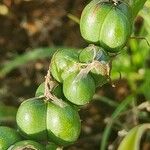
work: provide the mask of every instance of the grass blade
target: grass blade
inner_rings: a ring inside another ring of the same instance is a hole
[[[71,48],[59,47],[48,47],[44,48],[40,48],[34,49],[31,51],[29,51],[21,55],[17,56],[8,62],[4,64],[3,65],[0,70],[0,77],[4,77],[6,75],[14,69],[15,69],[31,61],[47,57],[51,57],[56,50],[61,49],[65,49],[76,50],[75,48]]]
[[[110,135],[112,127],[115,121],[120,115],[123,111],[125,111],[128,105],[132,103],[131,102],[135,99],[134,98],[132,94],[131,96],[129,96],[123,101],[119,105],[113,113],[111,117],[111,121],[106,125],[102,138],[100,150],[106,150],[106,146],[107,146],[108,139]]]

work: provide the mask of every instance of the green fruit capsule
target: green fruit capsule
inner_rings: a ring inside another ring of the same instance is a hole
[[[108,0],[109,1],[99,0],[92,0],[85,8],[82,13],[80,21],[80,29],[82,37],[86,40],[92,43],[96,43],[103,47],[106,50],[114,53],[120,51],[120,49],[124,47],[128,39],[131,34],[132,26],[132,15],[130,6],[126,3],[122,1],[118,1],[116,2]]]
[[[66,98],[71,102],[77,105],[82,105],[86,104],[90,101],[91,101],[93,96],[95,92],[95,85],[94,80],[88,73],[87,75],[80,78],[79,76],[79,78],[77,77],[78,73],[73,73],[65,79],[63,85],[63,91]]]
[[[40,84],[36,90],[35,95],[35,97],[43,96],[45,91],[45,82],[44,82]]]
[[[8,127],[0,126],[0,150],[6,150],[13,144],[19,141],[21,141],[21,138],[19,134],[16,130],[13,129]]]
[[[30,99],[23,102],[20,106],[17,113],[16,119],[18,127],[23,136],[26,138],[40,141],[47,140],[46,122],[46,111],[47,107],[43,99],[33,98],[34,99]]]
[[[29,150],[27,149],[34,150],[45,150],[45,147],[38,143],[34,141],[26,140],[25,141],[21,141],[16,143],[7,149],[10,150],[27,150],[25,149]]]
[[[37,141],[52,141],[60,145],[67,145],[72,143],[77,140],[78,137],[80,133],[81,126],[79,114],[78,114],[77,110],[65,102],[61,100],[57,100],[57,103],[53,101],[45,101],[41,99],[33,98],[35,99],[29,99],[22,103],[18,110],[17,115],[17,123],[19,128],[21,132],[24,137],[30,139],[34,139]]]
[[[56,104],[53,102],[48,102],[47,111],[47,130],[49,139],[53,141],[55,143],[59,145],[67,145],[71,144],[76,141],[79,136],[81,128],[81,124],[79,115],[77,111],[71,106],[66,103],[64,103],[61,105]]]
[[[96,46],[92,44],[90,44],[90,45],[82,50],[79,55],[79,61],[83,63],[90,63],[94,60],[96,60],[100,62],[108,63],[110,60],[110,58],[108,54],[102,47]]]
[[[63,86],[59,84],[59,85],[54,86],[54,88],[52,90],[52,95],[53,93],[56,97],[60,98],[63,98],[64,97],[62,87]],[[41,83],[39,87],[37,89],[35,95],[35,97],[38,97],[44,95],[45,89],[45,82]]]
[[[52,94],[54,94],[57,98],[61,99],[71,105],[76,109],[78,110],[81,108],[78,106],[74,105],[69,101],[66,99],[63,93],[63,88],[61,84],[57,85],[55,85],[57,86],[52,89]],[[35,95],[35,97],[38,97],[44,95],[45,87],[45,82],[44,82],[41,84],[40,85],[37,89]]]
[[[77,51],[75,51],[67,49],[68,50],[61,50],[56,52],[53,56],[51,62],[51,73],[54,78],[59,82],[62,83],[63,81],[62,77],[62,73],[64,70],[68,70],[70,68],[76,63],[78,62],[78,55]]]
[[[97,72],[91,72],[91,76],[92,76],[95,82],[95,86],[97,87],[101,87],[108,82],[108,77],[104,76],[100,74],[97,74]]]
[[[83,63],[92,63],[92,61],[97,61],[102,65],[97,65],[95,68],[90,71],[90,73],[93,78],[95,82],[96,87],[104,85],[106,83],[107,83],[108,76],[109,72],[108,72],[110,69],[109,62],[110,64],[110,58],[107,52],[105,52],[103,48],[96,46],[92,44],[90,45],[81,51],[79,55],[79,61]]]

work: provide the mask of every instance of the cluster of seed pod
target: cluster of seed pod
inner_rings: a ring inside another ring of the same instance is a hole
[[[24,101],[20,106],[17,113],[16,119],[19,131],[24,138],[40,142],[42,141],[53,142],[60,146],[65,146],[71,144],[76,141],[80,134],[81,127],[81,123],[78,111],[81,106],[90,102],[95,93],[96,87],[104,85],[109,80],[110,70],[110,57],[108,53],[115,53],[121,50],[125,45],[131,33],[132,27],[132,17],[129,5],[125,2],[113,0],[92,0],[85,8],[81,16],[80,27],[82,37],[90,43],[90,45],[79,52],[78,51],[62,50],[56,51],[51,60],[50,67],[45,82],[40,85],[36,92],[35,97]],[[21,145],[35,145],[36,149],[42,150],[42,147],[30,141],[28,141]],[[8,149],[10,150],[14,150],[20,143]],[[7,149],[4,144],[0,144],[3,150]],[[20,140],[17,140],[12,142],[9,146],[13,144]]]
[[[90,102],[95,92],[96,87],[101,86],[107,82],[108,78],[109,69],[109,65],[110,59],[108,55],[103,49],[93,45],[88,45],[90,46],[79,52],[75,51],[66,50],[62,50],[56,51],[51,60],[50,67],[45,82],[41,84],[38,88],[35,93],[35,97],[27,100],[22,103],[19,108],[17,114],[16,119],[18,127],[20,133],[25,139],[32,140],[39,142],[46,141],[53,142],[59,146],[66,146],[75,142],[80,134],[81,127],[81,123],[80,118],[78,112],[80,106],[84,105]]]
[[[72,103],[76,105],[84,105],[88,103],[92,98],[95,93],[95,89],[97,86],[101,86],[105,83],[107,82],[107,78],[109,74],[109,65],[110,59],[106,52],[103,49],[93,45],[88,45],[90,46],[84,49],[80,52],[81,53],[74,51],[66,50],[61,51],[57,51],[52,58],[50,67],[52,76],[60,83],[62,83],[63,89],[63,93],[66,99]]]

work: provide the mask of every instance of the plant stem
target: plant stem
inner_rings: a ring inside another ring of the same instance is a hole
[[[45,89],[44,96],[46,97],[46,101],[51,101],[57,105],[59,105],[61,107],[65,107],[66,106],[66,102],[65,104],[61,99],[57,98],[57,96],[56,96],[51,93],[53,88],[56,87],[54,86],[58,84],[52,79],[50,72],[50,66],[46,76],[45,77]]]
[[[73,15],[69,13],[68,13],[67,17],[73,21],[78,24],[80,24],[80,19],[74,15]]]
[[[98,100],[112,107],[116,107],[120,104],[115,101],[109,98],[104,96],[100,96],[96,94],[95,94],[93,99]]]

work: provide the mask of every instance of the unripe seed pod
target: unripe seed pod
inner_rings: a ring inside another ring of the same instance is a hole
[[[62,83],[63,81],[62,76],[62,72],[63,74],[64,70],[68,70],[70,68],[76,63],[78,62],[78,55],[77,51],[75,51],[67,49],[68,50],[60,50],[55,53],[52,58],[50,68],[51,66],[51,73],[54,78],[59,82]]]
[[[95,85],[94,80],[91,76],[91,75],[88,74],[80,78],[80,76],[78,79],[77,75],[78,77],[78,72],[74,72],[76,73],[69,74],[71,75],[69,76],[64,80],[63,87],[63,91],[66,98],[71,102],[77,105],[82,105],[86,104],[91,101],[93,96],[95,92]]]
[[[33,99],[29,99],[23,102],[18,109],[17,115],[16,118],[17,124],[20,131],[23,136],[28,139],[41,141],[46,140],[47,140],[46,122],[46,113],[47,107],[45,103],[42,99],[36,98],[31,98]]]
[[[29,150],[27,149],[34,150],[45,150],[45,147],[38,143],[34,141],[26,140],[25,141],[21,141],[14,144],[10,147],[9,146],[8,150],[25,150],[23,149],[27,150],[25,149]]]
[[[104,85],[106,82],[107,84],[108,77],[110,73],[110,58],[107,52],[105,52],[103,48],[96,46],[92,44],[82,50],[79,55],[79,61],[83,63],[91,63],[95,61],[96,61],[98,62],[94,64],[93,63],[94,67],[90,72],[91,75],[94,79],[96,87]]]
[[[43,99],[38,98],[35,98],[24,101],[19,108],[17,114],[17,118],[16,116],[18,126],[23,136],[29,139],[33,139],[36,141],[52,141],[59,145],[67,145],[71,144],[76,141],[80,133],[81,128],[81,124],[79,115],[77,110],[62,100],[57,101],[57,103],[54,101],[47,101]]]
[[[126,3],[118,0],[116,3],[114,1],[106,0],[92,0],[85,8],[82,13],[80,23],[80,28],[81,34],[83,38],[91,43],[96,43],[103,47],[106,50],[113,53],[117,52],[122,48],[123,48],[128,40],[129,36],[131,35],[132,27],[132,15],[130,6]]]
[[[6,150],[13,144],[19,141],[21,141],[21,138],[18,132],[15,130],[11,128],[3,126],[0,126],[0,150]]]

